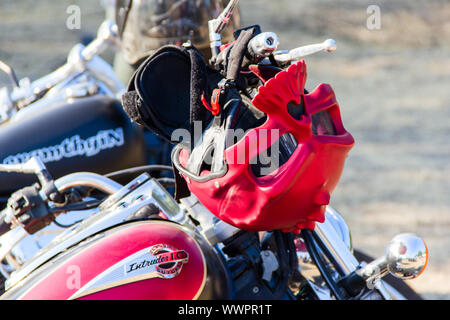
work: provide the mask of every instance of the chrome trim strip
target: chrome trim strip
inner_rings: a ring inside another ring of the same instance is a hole
[[[84,186],[96,188],[109,194],[113,194],[121,189],[123,186],[110,179],[98,174],[87,172],[79,172],[77,173],[69,174],[55,181],[55,186],[59,191],[63,191],[70,188],[80,186]]]
[[[396,289],[390,285],[386,282],[382,280],[381,281],[382,285],[386,291],[386,292],[383,293],[386,294],[390,296],[390,298],[386,298],[386,299],[399,300],[407,300],[407,298]]]

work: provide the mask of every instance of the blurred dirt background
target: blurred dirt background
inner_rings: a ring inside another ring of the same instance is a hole
[[[280,37],[280,47],[288,49],[333,38],[337,41],[338,49],[335,53],[321,53],[306,59],[309,77],[306,85],[311,89],[323,81],[332,84],[339,102],[345,126],[355,136],[356,144],[350,154],[342,179],[332,198],[332,204],[346,219],[351,229],[355,246],[374,256],[382,255],[385,246],[396,233],[415,232],[426,240],[430,253],[428,269],[421,278],[407,282],[427,299],[450,299],[450,37],[450,2],[446,0],[412,1],[408,0],[385,1],[305,0],[241,0],[241,10],[244,25],[260,24],[265,31],[275,31]],[[64,62],[69,49],[84,36],[94,34],[105,13],[99,1],[84,0],[1,0],[0,5],[0,59],[13,66],[19,77],[37,78]],[[81,30],[70,30],[66,28],[67,7],[74,4],[81,7]],[[381,29],[372,31],[367,28],[367,20],[372,14],[366,10],[371,5],[379,5],[381,16]],[[0,86],[7,83],[7,77],[0,74]]]

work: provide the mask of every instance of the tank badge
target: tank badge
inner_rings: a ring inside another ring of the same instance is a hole
[[[150,272],[155,273],[155,276],[168,279],[175,277],[179,274],[184,264],[188,262],[189,257],[187,252],[183,250],[178,250],[171,246],[166,244],[158,244],[146,249],[146,253],[129,262],[125,266],[125,274],[128,276],[132,276],[143,273],[148,273]]]

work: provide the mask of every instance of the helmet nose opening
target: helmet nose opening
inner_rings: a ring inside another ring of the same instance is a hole
[[[311,115],[312,127],[312,131],[313,135],[337,135],[337,131],[335,126],[331,115],[327,108],[325,109],[312,114]],[[292,101],[288,103],[287,108],[288,113],[296,120],[300,120],[305,115],[304,98],[302,95],[300,105],[297,105]]]
[[[313,135],[319,136],[322,135],[333,135],[333,136],[337,135],[337,131],[335,125],[328,109],[324,110],[323,110],[316,113],[311,116],[312,124],[312,131]]]

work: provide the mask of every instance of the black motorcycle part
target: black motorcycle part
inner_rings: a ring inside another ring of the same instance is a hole
[[[215,70],[207,66],[200,52],[193,47],[185,49],[180,47],[168,45],[161,48],[143,62],[130,80],[127,91],[122,98],[124,109],[132,120],[146,127],[169,142],[180,142],[174,135],[175,130],[183,129],[193,134],[193,122],[198,121],[202,122],[204,128],[212,117],[202,102],[202,95],[208,100],[211,96],[212,92],[223,77]]]
[[[149,219],[161,219],[158,215],[159,212],[161,212],[161,209],[154,204],[149,204],[139,209],[133,214],[126,219],[126,221],[142,220]]]
[[[344,291],[333,278],[330,273],[325,262],[320,253],[319,243],[318,245],[312,231],[310,230],[304,229],[300,232],[303,239],[304,239],[305,245],[312,259],[317,266],[323,278],[329,287],[331,291],[337,300],[345,300],[345,293]]]
[[[269,248],[279,257],[280,265],[278,269],[273,275],[272,280],[268,283],[262,279],[262,267],[261,250],[264,244],[260,242],[258,233],[253,232],[242,231],[224,242],[224,247],[222,250],[229,258],[228,263],[228,267],[232,276],[236,299],[241,300],[252,300],[256,299],[263,300],[268,300],[281,299],[286,300],[295,299],[289,290],[287,284],[292,274],[290,257],[290,252],[286,246],[285,240],[288,240],[279,230],[269,234],[265,242],[270,242],[274,244]]]
[[[0,128],[0,163],[9,164],[24,163],[31,155],[40,156],[54,179],[73,172],[87,171],[103,174],[126,168],[148,164],[143,130],[131,122],[123,110],[120,102],[102,95],[98,95],[55,104],[41,112],[15,122],[4,123]],[[26,174],[10,173],[0,173],[0,196],[8,197],[12,192],[37,181],[35,176]]]
[[[29,186],[31,187],[26,187],[12,194],[8,202],[8,206],[14,211],[15,217],[29,234],[33,234],[41,230],[48,225],[54,220],[54,216],[51,213],[46,203],[39,194],[40,189],[36,186]]]
[[[251,30],[255,30],[253,31],[254,35],[257,35],[261,33],[262,31],[262,30],[260,26],[261,25],[252,25],[234,31],[233,36],[235,40],[237,40],[242,31]]]
[[[338,285],[342,286],[346,291],[349,296],[354,297],[358,296],[362,291],[366,289],[366,282],[357,272],[353,271],[353,272],[346,276],[340,280],[339,279]]]

